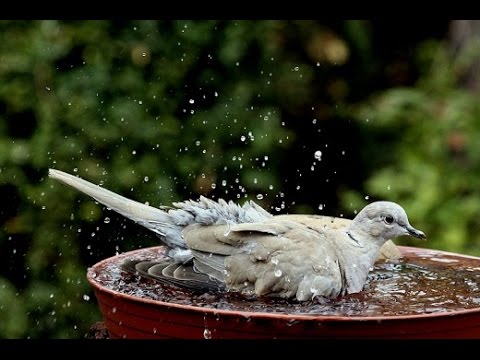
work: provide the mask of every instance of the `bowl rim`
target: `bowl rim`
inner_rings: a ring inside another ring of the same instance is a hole
[[[360,322],[412,320],[418,319],[459,316],[478,312],[480,315],[480,306],[476,308],[451,311],[437,312],[425,314],[392,315],[372,316],[350,315],[352,316],[333,315],[297,314],[274,313],[258,311],[248,311],[234,310],[216,309],[192,305],[179,304],[134,296],[110,289],[98,283],[93,275],[95,273],[95,269],[101,267],[119,257],[127,257],[145,249],[156,250],[166,247],[161,245],[150,247],[142,248],[120,253],[102,260],[89,267],[87,273],[87,279],[94,290],[106,293],[116,298],[119,297],[132,302],[143,303],[150,305],[179,309],[217,316],[219,315],[261,319],[273,319],[291,321],[295,320],[308,321],[356,321]],[[478,260],[480,265],[480,257],[433,249],[407,246],[397,246],[402,254],[411,253],[438,254],[460,257],[470,259]]]

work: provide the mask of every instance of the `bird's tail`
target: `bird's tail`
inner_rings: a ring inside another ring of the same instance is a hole
[[[124,197],[73,175],[54,169],[49,169],[49,177],[55,179],[80,191],[90,196],[107,207],[161,235],[164,235],[162,229],[151,225],[160,224],[171,223],[168,214],[161,210]]]

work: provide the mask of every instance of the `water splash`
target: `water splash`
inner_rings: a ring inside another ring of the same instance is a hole
[[[120,255],[116,258],[90,276],[98,283],[112,290],[138,297],[184,305],[192,305],[205,308],[253,312],[313,315],[370,316],[409,315],[455,311],[476,308],[480,305],[480,268],[478,260],[438,254],[433,252],[431,256],[424,252],[419,256],[412,256],[397,262],[378,262],[370,273],[363,291],[359,293],[345,296],[335,300],[319,298],[300,303],[281,299],[246,297],[235,292],[219,293],[195,293],[177,287],[164,285],[154,280],[139,277],[121,270],[120,265],[124,258]],[[147,248],[136,252],[135,259],[142,260],[158,259],[164,257],[162,248]],[[271,258],[272,264],[278,263],[278,258]],[[88,295],[84,295],[85,302],[91,299]],[[246,281],[245,286],[252,286]]]

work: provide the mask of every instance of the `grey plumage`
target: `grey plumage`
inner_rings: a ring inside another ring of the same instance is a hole
[[[396,203],[384,201],[371,203],[361,210],[353,220],[307,215],[272,215],[252,201],[240,205],[222,200],[215,201],[202,197],[197,201],[189,200],[158,209],[126,198],[77,177],[58,170],[50,169],[49,176],[81,191],[113,210],[155,232],[169,248],[170,259],[157,262],[126,262],[125,268],[170,284],[201,290],[217,290],[238,291],[248,295],[293,298],[302,301],[318,296],[332,298],[361,291],[366,281],[369,270],[385,248],[396,257],[395,247],[390,240],[402,235],[408,235],[424,239],[424,233],[412,227],[403,208]]]

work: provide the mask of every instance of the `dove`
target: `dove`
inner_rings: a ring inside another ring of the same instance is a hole
[[[263,297],[277,297],[302,302],[318,297],[332,299],[362,291],[369,273],[380,254],[383,245],[400,236],[407,235],[426,240],[426,234],[410,225],[406,212],[399,204],[387,201],[375,201],[365,206],[352,220],[314,215],[293,214],[273,215],[251,200],[241,205],[221,199],[215,201],[202,196],[198,199],[172,203],[171,207],[164,206],[157,208],[129,199],[78,177],[56,169],[49,169],[49,176],[93,198],[102,204],[157,234],[168,249],[166,258],[149,261],[128,260],[123,264],[123,268],[168,284],[203,291],[215,291],[238,292],[246,296]]]

